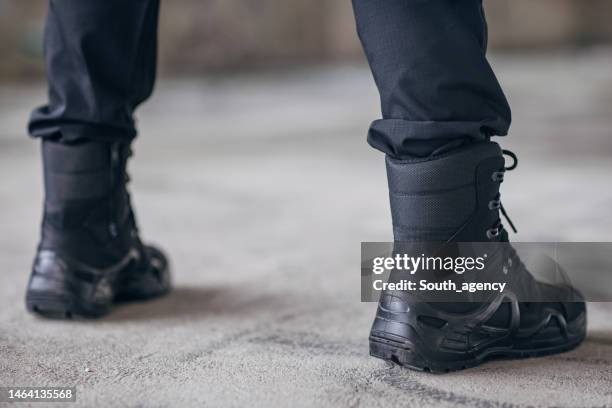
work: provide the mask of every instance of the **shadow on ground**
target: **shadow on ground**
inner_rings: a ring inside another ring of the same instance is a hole
[[[161,298],[142,303],[126,303],[119,305],[112,315],[106,317],[103,321],[113,322],[168,319],[203,319],[211,317],[221,317],[228,318],[237,317],[242,318],[256,314],[272,312],[287,304],[279,296],[263,294],[258,295],[236,288],[217,286],[219,287],[176,287],[167,295]]]

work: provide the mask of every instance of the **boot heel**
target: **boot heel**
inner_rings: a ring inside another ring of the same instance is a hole
[[[402,364],[398,354],[405,354],[410,350],[401,350],[401,353],[399,348],[392,346],[380,339],[372,338],[371,336],[369,345],[370,351],[371,356],[395,363],[399,365],[403,365]]]
[[[424,355],[414,348],[407,347],[394,341],[374,336],[370,336],[370,355],[374,357],[379,358],[397,365],[419,371],[438,374],[461,370],[477,365],[477,361],[454,361],[440,362],[427,359]]]
[[[73,272],[66,260],[49,251],[40,251],[35,262],[26,293],[26,307],[29,311],[44,317],[60,319],[69,319],[74,317],[93,318],[100,317],[110,312],[112,305],[112,288],[106,279],[87,279]]]
[[[423,359],[413,349],[390,340],[374,336],[370,336],[369,343],[371,356],[391,362],[400,366],[412,368],[421,371],[431,371]]]
[[[28,292],[26,296],[26,306],[27,310],[33,313],[46,318],[55,319],[92,318],[98,318],[110,313],[110,307],[103,305],[90,303],[86,304],[82,301],[72,297],[68,297],[61,295],[53,295],[41,293],[34,293]]]

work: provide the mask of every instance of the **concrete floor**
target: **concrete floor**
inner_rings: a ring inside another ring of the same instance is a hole
[[[142,133],[131,168],[135,200],[144,237],[163,245],[172,255],[175,289],[166,299],[120,307],[112,316],[95,322],[57,322],[41,320],[24,312],[23,295],[36,242],[42,196],[38,145],[24,136],[24,124],[30,107],[44,99],[41,85],[0,86],[0,269],[5,280],[0,287],[0,385],[29,386],[55,385],[78,386],[76,406],[385,406],[420,407],[471,406],[612,406],[612,305],[589,304],[589,336],[583,346],[567,354],[530,360],[493,362],[467,371],[440,376],[417,373],[393,367],[368,356],[367,336],[376,305],[359,303],[359,241],[385,241],[391,238],[383,156],[366,145],[364,135],[369,121],[378,116],[377,97],[365,67],[342,67],[224,79],[162,80],[155,98],[139,112]],[[612,241],[612,69],[612,50],[597,50],[584,53],[536,57],[500,56],[493,60],[514,108],[515,126],[505,145],[518,153],[522,163],[504,184],[504,200],[521,232],[513,240]]]

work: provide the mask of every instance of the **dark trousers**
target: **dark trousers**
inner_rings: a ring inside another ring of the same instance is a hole
[[[70,142],[85,139],[116,141],[129,141],[136,136],[134,112],[138,105],[151,95],[155,81],[159,0],[50,0],[45,29],[44,45],[48,82],[48,104],[33,111],[29,125],[31,136]]]
[[[372,122],[367,140],[374,147],[394,157],[426,156],[432,153],[496,135],[507,135],[511,117],[508,103],[486,58],[487,29],[481,0],[353,0],[358,32],[380,93],[382,119]],[[113,140],[130,140],[137,134],[133,117],[135,108],[151,94],[155,78],[156,43],[159,0],[51,0],[45,35],[45,48],[49,88],[49,103],[34,111],[30,123],[30,133],[36,137],[52,138],[67,142],[82,139]]]

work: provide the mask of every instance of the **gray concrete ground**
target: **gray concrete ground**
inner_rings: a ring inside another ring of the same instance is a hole
[[[23,127],[30,107],[44,98],[41,85],[0,87],[0,271],[0,385],[30,386],[55,385],[78,386],[78,406],[412,406],[416,407],[473,406],[612,406],[612,306],[603,303],[589,305],[589,337],[580,349],[561,355],[529,360],[493,362],[464,372],[438,376],[398,369],[368,356],[367,336],[376,305],[359,303],[359,241],[386,241],[391,235],[382,155],[366,146],[364,136],[369,121],[378,116],[377,99],[368,71],[363,67],[343,67],[222,79],[162,80],[155,98],[140,112],[141,136],[131,168],[136,204],[144,236],[165,246],[173,258],[175,291],[165,299],[118,308],[112,316],[95,322],[57,322],[40,320],[26,313],[22,300],[37,236],[42,196],[38,145],[25,137]],[[612,50],[535,57],[501,56],[493,59],[514,107],[515,127],[506,144],[520,155],[521,165],[504,184],[504,200],[520,230],[515,240],[612,241],[612,136]]]

